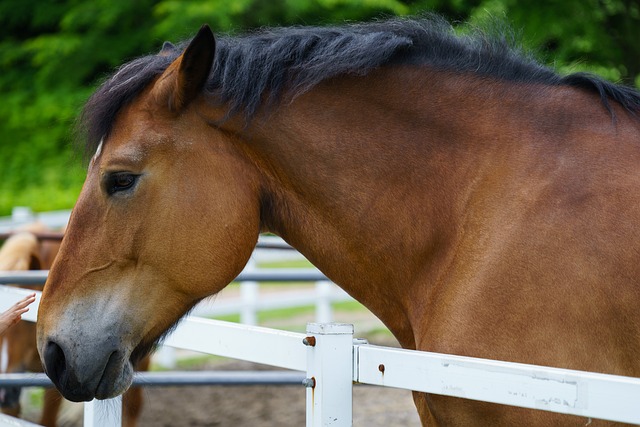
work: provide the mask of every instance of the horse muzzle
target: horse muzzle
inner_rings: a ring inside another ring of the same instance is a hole
[[[46,373],[60,392],[66,399],[77,402],[112,398],[122,393],[129,387],[133,377],[133,369],[129,360],[131,348],[128,344],[131,337],[128,324],[107,312],[103,306],[66,307],[63,311],[57,307],[39,320],[37,337],[39,353]],[[55,319],[55,323],[51,323],[50,319]]]
[[[64,345],[54,340],[48,340],[43,353],[45,371],[61,394],[67,399],[75,402],[89,401],[95,398],[100,399],[106,399],[114,397],[125,391],[131,383],[133,375],[133,368],[122,351],[114,346],[104,345],[99,349],[93,348],[88,351],[76,351],[77,346]]]

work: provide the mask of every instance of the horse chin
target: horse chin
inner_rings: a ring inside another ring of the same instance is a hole
[[[95,398],[103,400],[113,398],[123,393],[132,385],[134,369],[130,359],[123,360],[116,356],[112,355],[99,382],[95,392]]]

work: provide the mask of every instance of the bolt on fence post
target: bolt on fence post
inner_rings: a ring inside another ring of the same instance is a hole
[[[306,387],[306,427],[333,426],[352,426],[352,393],[353,363],[352,354],[354,329],[352,324],[329,323],[308,323],[307,328],[307,337],[304,342],[307,347],[307,377],[303,383]]]
[[[95,400],[85,403],[84,410],[84,427],[122,427],[122,396],[118,396],[114,398],[106,400]]]

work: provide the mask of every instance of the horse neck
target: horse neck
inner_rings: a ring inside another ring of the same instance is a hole
[[[366,306],[390,328],[404,347],[415,347],[411,324],[424,316],[424,301],[450,261],[465,218],[465,210],[477,184],[486,173],[499,145],[495,140],[494,107],[501,91],[479,85],[443,74],[408,68],[389,73],[383,70],[364,78],[345,78],[328,81],[273,113],[251,131],[251,139],[244,148],[263,174],[263,229],[278,234],[295,247],[329,277]]]

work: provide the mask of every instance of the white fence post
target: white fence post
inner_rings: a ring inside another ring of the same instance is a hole
[[[34,221],[35,217],[31,208],[27,207],[14,207],[12,210],[12,221],[16,223],[21,225],[29,223]]]
[[[331,305],[332,282],[326,281],[319,281],[315,283],[315,288],[317,296],[316,305],[316,323],[327,323],[332,322],[333,318],[332,306]]]
[[[156,363],[164,368],[173,369],[175,368],[177,364],[176,359],[177,361],[176,349],[172,347],[165,345],[161,345],[158,349],[153,356]]]
[[[330,324],[310,323],[307,326],[307,336],[303,341],[307,347],[307,377],[304,383],[307,388],[306,395],[306,427],[335,426],[352,426],[352,389],[353,367],[352,360],[354,326],[350,324],[328,323]]]
[[[257,325],[258,322],[257,317],[257,309],[259,294],[259,283],[254,281],[245,281],[240,283],[240,294],[243,304],[240,313],[240,323],[248,325]],[[250,272],[254,272],[256,269],[256,263],[252,256],[249,260],[245,268],[245,271]]]
[[[84,414],[84,427],[122,427],[122,396],[119,396],[112,399],[104,400],[93,400],[90,402],[85,403]]]

